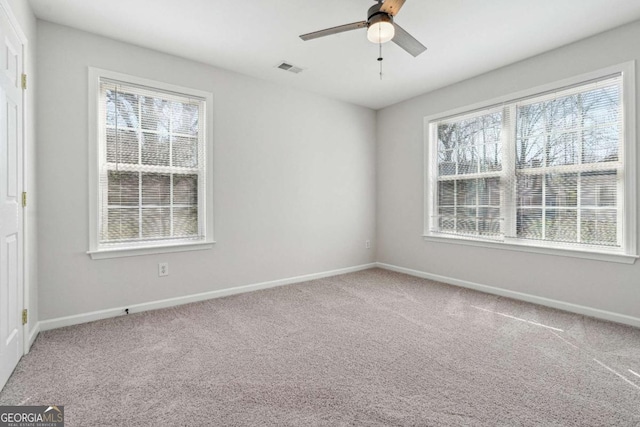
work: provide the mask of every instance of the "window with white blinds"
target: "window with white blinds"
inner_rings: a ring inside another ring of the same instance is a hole
[[[635,200],[628,200],[629,163],[636,160],[625,158],[625,122],[622,72],[581,83],[508,101],[493,106],[428,121],[428,144],[426,236],[585,251],[636,255],[634,224],[630,224],[630,218],[635,218]]]
[[[98,146],[97,213],[97,246],[94,250],[101,250],[205,242],[207,230],[205,214],[206,204],[206,142],[205,129],[206,99],[200,96],[152,87],[101,76],[98,82],[97,97]]]

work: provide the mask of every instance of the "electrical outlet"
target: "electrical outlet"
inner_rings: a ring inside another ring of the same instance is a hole
[[[366,249],[370,249],[371,248],[371,244],[370,240],[366,240],[365,243],[365,247]]]
[[[165,263],[159,263],[158,266],[158,274],[160,277],[169,275],[169,268],[168,263],[164,262]]]

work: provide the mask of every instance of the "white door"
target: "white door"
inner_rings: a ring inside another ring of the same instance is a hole
[[[0,389],[3,387],[23,354],[23,331],[21,317],[23,298],[23,219],[22,196],[23,187],[22,170],[22,86],[21,82],[22,70],[22,55],[23,47],[8,18],[5,10],[0,6]]]

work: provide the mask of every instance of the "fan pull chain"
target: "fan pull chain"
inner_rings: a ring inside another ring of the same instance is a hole
[[[379,56],[377,59],[380,65],[380,80],[382,80],[383,74],[383,69],[382,64],[383,66],[382,60],[383,62],[382,51],[382,44],[380,41],[379,46]]]

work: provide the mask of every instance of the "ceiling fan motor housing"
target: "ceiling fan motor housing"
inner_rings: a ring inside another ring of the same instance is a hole
[[[368,26],[372,25],[379,22],[386,22],[393,23],[393,18],[390,14],[380,11],[382,4],[377,4],[371,7],[370,7],[367,14],[368,16],[367,22]]]

